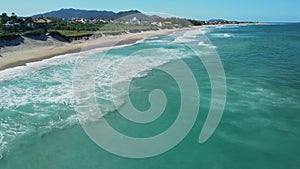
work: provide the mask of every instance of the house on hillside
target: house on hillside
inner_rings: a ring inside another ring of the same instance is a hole
[[[43,28],[49,24],[52,23],[52,20],[48,19],[40,18],[36,19],[33,19],[33,23],[36,27],[41,28]]]
[[[160,27],[164,26],[162,22],[155,22],[155,21],[151,23],[151,25]]]
[[[82,19],[78,19],[74,21],[76,22],[74,23],[81,24],[86,24],[86,20]]]
[[[3,25],[8,27],[13,26],[16,24],[11,21],[8,21]]]
[[[137,17],[132,17],[134,18],[130,19],[130,24],[134,24],[139,25],[141,24],[141,22],[138,18],[137,20]]]
[[[163,23],[166,25],[172,25],[172,22],[167,21]]]
[[[48,24],[52,22],[53,21],[49,19],[39,18],[37,19],[33,19],[33,23],[38,24]]]

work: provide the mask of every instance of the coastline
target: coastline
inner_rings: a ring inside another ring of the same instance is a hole
[[[171,29],[167,29],[155,31],[149,31],[137,33],[131,33],[119,35],[109,36],[104,36],[100,38],[87,40],[79,40],[71,42],[72,43],[58,41],[50,38],[49,40],[45,41],[34,40],[24,37],[24,42],[21,44],[16,46],[6,47],[0,49],[0,71],[3,70],[19,66],[23,66],[27,63],[39,61],[61,55],[73,53],[78,53],[82,51],[85,51],[98,48],[117,46],[136,43],[138,41],[146,38],[164,36],[168,35],[174,32],[196,28],[198,27],[188,27],[190,28]]]
[[[46,41],[38,40],[34,40],[29,38],[23,37],[24,41],[22,44],[15,46],[11,46],[0,48],[0,71],[5,69],[12,68],[19,66],[23,66],[31,62],[41,61],[47,59],[57,56],[67,54],[76,53],[93,49],[100,48],[118,46],[136,43],[138,41],[147,38],[163,36],[166,36],[174,32],[182,31],[187,30],[199,28],[211,27],[229,25],[229,26],[236,25],[241,26],[250,25],[254,24],[219,24],[217,25],[207,25],[197,26],[182,28],[168,29],[164,29],[153,31],[148,31],[136,33],[130,33],[118,35],[114,35],[104,36],[96,39],[82,40],[78,40],[71,42],[64,42],[50,38]]]

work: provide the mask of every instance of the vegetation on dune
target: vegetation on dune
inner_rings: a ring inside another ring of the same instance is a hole
[[[130,32],[133,33],[143,31],[156,30],[160,29],[156,26],[151,26],[135,25],[109,24],[105,24],[105,25],[100,27],[96,29],[86,29],[86,27],[80,27],[77,25],[76,24],[77,29],[60,29],[56,30],[56,31],[65,36],[80,36],[96,34],[102,34],[100,33],[107,34],[118,34],[126,32]]]
[[[106,24],[105,26],[98,30],[102,32],[117,31],[130,31],[128,32],[136,30],[144,31],[151,30],[155,30],[160,29],[156,26],[142,25],[123,24]]]
[[[69,36],[78,36],[91,35],[95,33],[95,31],[81,31],[67,30],[58,30],[56,31],[60,33],[60,34],[68,37]]]

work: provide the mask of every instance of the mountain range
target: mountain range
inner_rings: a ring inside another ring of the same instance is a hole
[[[104,11],[90,10],[85,10],[69,8],[70,9],[63,9],[65,8],[58,10],[40,14],[37,14],[30,17],[35,18],[41,17],[48,18],[46,17],[52,18],[63,18],[67,19],[76,18],[84,18],[86,19],[91,18],[106,19],[104,20],[113,19],[118,19],[120,18],[125,19],[129,19],[128,16],[130,16],[130,18],[135,17],[138,19],[147,20],[151,20],[159,17],[160,16],[152,15],[148,15],[144,14],[137,10],[122,11],[117,13],[116,13],[112,11],[108,11],[102,10]]]

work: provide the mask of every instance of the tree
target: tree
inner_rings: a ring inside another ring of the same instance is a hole
[[[1,27],[3,31],[6,31],[6,26],[3,24],[6,24],[7,21],[9,21],[9,16],[8,18],[7,13],[2,13],[1,18]]]
[[[13,23],[17,23],[18,17],[14,14],[16,13],[12,12],[11,19],[11,20]]]
[[[8,18],[7,13],[2,13],[1,18],[1,24],[5,24],[9,19],[9,16]]]
[[[22,32],[26,31],[25,19],[19,18],[18,20],[19,26],[19,30],[23,31]]]

